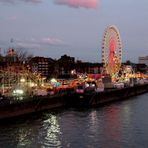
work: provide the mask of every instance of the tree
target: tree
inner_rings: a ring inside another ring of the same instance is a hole
[[[133,63],[129,60],[127,60],[126,63],[127,65],[131,65]]]
[[[27,51],[22,49],[17,49],[16,52],[18,59],[18,61],[28,63],[32,58],[34,56]]]

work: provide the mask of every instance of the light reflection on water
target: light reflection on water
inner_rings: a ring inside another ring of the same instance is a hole
[[[61,134],[59,125],[57,119],[58,118],[54,115],[50,114],[49,115],[47,118],[47,120],[44,120],[43,123],[42,129],[40,133],[40,138],[45,140],[41,141],[42,148],[43,147],[60,147],[61,145],[61,143],[58,136]],[[43,131],[44,129],[44,133]]]
[[[148,148],[148,120],[147,116],[148,110],[148,94],[145,94],[132,99],[120,102],[113,103],[109,105],[103,107],[90,109],[76,109],[60,110],[52,112],[48,111],[40,114],[41,115],[35,115],[23,120],[15,120],[8,123],[0,123],[0,148],[48,148],[52,147],[59,148],[67,147],[74,148],[133,148]]]

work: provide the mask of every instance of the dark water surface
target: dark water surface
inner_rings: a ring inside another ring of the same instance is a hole
[[[13,119],[13,121],[5,122],[0,122],[0,148],[48,148],[52,147],[59,148],[118,148],[148,148],[148,94],[145,94],[125,101],[115,102],[111,104],[101,107],[89,109],[84,109],[80,110],[74,109],[63,109],[56,111],[50,111],[42,113],[39,115],[32,115],[31,117],[27,117],[27,119]]]

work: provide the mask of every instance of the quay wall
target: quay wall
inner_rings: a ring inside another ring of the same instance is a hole
[[[124,100],[129,98],[130,97],[139,95],[143,93],[147,93],[148,91],[148,84],[145,84],[141,85],[137,85],[133,87],[128,87],[120,89],[112,89],[106,90],[103,92],[90,92],[82,94],[80,94],[73,92],[70,91],[64,94],[57,95],[51,96],[38,96],[28,97],[26,100],[22,101],[15,102],[15,103],[2,106],[0,106],[0,119],[2,119],[14,117],[31,113],[35,113],[41,111],[49,109],[64,107],[78,107],[85,108],[97,106],[102,105],[115,101],[120,100]]]
[[[10,105],[0,107],[0,119],[9,118],[18,116],[23,115],[30,113],[33,113],[38,112],[44,110],[50,109],[57,108],[64,106],[65,100],[64,102],[65,97],[60,95],[60,96],[49,97],[45,96],[47,97],[39,96],[35,96],[31,98],[31,97],[26,100],[22,102],[22,101],[14,103],[15,104],[8,104]]]
[[[102,92],[96,92],[81,94],[74,94],[71,99],[67,100],[67,102],[68,106],[75,107],[89,107],[102,105],[115,101],[121,101],[129,98],[133,96],[136,96],[141,94],[146,93],[148,92],[148,84],[144,84],[140,85],[136,85],[133,87],[128,87],[117,89],[108,89]]]

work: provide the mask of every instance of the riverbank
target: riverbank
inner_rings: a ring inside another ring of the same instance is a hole
[[[115,101],[121,101],[129,98],[133,96],[136,96],[141,94],[146,93],[148,92],[148,84],[139,84],[134,86],[121,88],[117,89],[106,89],[105,91],[99,92],[86,93],[82,94],[77,94],[75,93],[70,99],[65,102],[68,103],[68,106],[75,107],[92,107],[102,105]]]
[[[130,97],[135,96],[148,92],[148,84],[142,84],[140,85],[136,85],[132,87],[128,87],[117,89],[108,89],[102,92],[86,92],[82,94],[79,94],[72,90],[67,91],[64,93],[51,96],[31,96],[21,101],[17,101],[8,103],[5,105],[1,105],[0,110],[0,119],[3,119],[15,117],[31,113],[34,113],[39,112],[44,110],[60,108],[61,107],[92,107],[99,106],[108,103],[119,100],[118,101],[122,100],[127,99]]]

